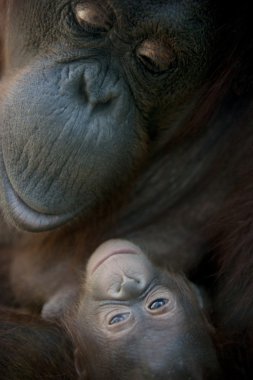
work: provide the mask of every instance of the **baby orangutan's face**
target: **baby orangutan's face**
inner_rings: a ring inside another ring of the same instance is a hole
[[[123,240],[110,240],[100,246],[94,253],[88,262],[83,293],[80,300],[77,316],[77,324],[80,330],[80,334],[87,345],[87,336],[85,329],[89,329],[89,337],[94,331],[94,338],[101,347],[101,352],[108,351],[108,355],[112,361],[111,366],[119,366],[119,373],[126,371],[126,377],[122,374],[119,378],[128,378],[149,379],[148,374],[156,378],[184,379],[196,372],[196,376],[200,368],[216,367],[216,358],[206,324],[193,285],[183,277],[155,267],[140,249],[131,242]],[[126,363],[130,363],[128,371]],[[101,377],[94,375],[94,379]],[[195,379],[195,375],[188,378]],[[136,370],[138,366],[138,377]]]
[[[136,328],[138,324],[142,324],[143,320],[147,320],[151,323],[158,323],[163,324],[177,312],[178,306],[175,296],[162,277],[167,277],[161,275],[139,248],[130,242],[121,240],[113,240],[107,242],[99,247],[92,256],[87,266],[86,281],[85,287],[87,293],[93,300],[96,311],[97,322],[105,334],[112,335],[125,334]]]

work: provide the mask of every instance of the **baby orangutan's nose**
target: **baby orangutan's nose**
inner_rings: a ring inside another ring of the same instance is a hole
[[[115,283],[113,287],[111,289],[111,295],[114,299],[125,300],[132,299],[138,297],[143,291],[145,287],[145,283],[142,279],[137,276],[130,277],[125,275],[123,275],[118,283]]]

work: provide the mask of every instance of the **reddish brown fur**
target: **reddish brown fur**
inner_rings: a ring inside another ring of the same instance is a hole
[[[250,379],[252,375],[253,341],[253,195],[253,171],[248,164],[252,159],[252,151],[253,135],[250,130],[248,138],[248,149],[245,148],[245,139],[237,144],[243,151],[241,163],[236,172],[237,179],[237,187],[221,214],[210,229],[213,240],[214,261],[216,266],[215,283],[210,290],[215,294],[214,299],[215,322],[220,339],[221,355],[228,378]],[[3,309],[0,313],[0,377],[4,380],[59,378],[68,380],[73,378],[73,371],[71,354],[68,347],[69,343],[59,327],[42,321],[38,318],[14,311]],[[209,119],[210,111],[210,103],[212,108],[226,92],[223,88],[234,87],[238,94],[244,93],[246,99],[248,90],[252,84],[252,69],[247,69],[252,63],[252,47],[248,44],[243,55],[238,57],[239,51],[237,45],[232,55],[228,59],[228,63],[223,72],[222,81],[216,82],[200,111],[190,125],[203,127],[203,120]],[[55,234],[49,235],[48,241],[46,235],[42,237],[42,243],[34,251],[40,250],[45,252],[56,251],[55,262],[59,259],[58,254],[62,256],[62,235]],[[3,273],[1,288],[1,303],[6,305],[13,302],[5,272]],[[79,251],[83,253],[84,237],[76,241],[67,241],[72,250]],[[235,65],[237,74],[241,78],[239,82],[231,80],[231,72],[235,77]],[[0,11],[0,52],[2,47],[1,43],[2,23]],[[240,29],[246,24],[242,18],[238,24]],[[4,8],[5,0],[0,0],[0,10]],[[241,36],[250,38],[251,34],[246,31]],[[240,62],[245,56],[248,58],[243,61],[248,63],[240,66]],[[86,246],[85,250],[91,252],[94,247],[91,243],[91,248]],[[1,73],[1,55],[0,57],[0,75]],[[247,104],[252,108],[252,102]],[[6,252],[1,254],[6,258]]]
[[[215,321],[220,335],[221,356],[228,379],[235,376],[241,379],[248,379],[252,378],[253,368],[252,362],[253,354],[253,196],[253,185],[252,181],[253,171],[248,169],[246,164],[252,160],[252,153],[250,148],[248,157],[245,160],[245,167],[241,169],[241,177],[239,177],[237,190],[228,202],[219,221],[215,227],[220,226],[220,231],[216,237],[214,245],[215,253],[214,258],[217,268],[214,296]],[[232,360],[233,366],[230,365]]]
[[[54,324],[46,322],[35,316],[9,309],[0,309],[0,374],[1,380],[32,380],[57,379],[68,380],[75,379],[75,374],[72,357],[71,344],[62,329],[58,326]]]

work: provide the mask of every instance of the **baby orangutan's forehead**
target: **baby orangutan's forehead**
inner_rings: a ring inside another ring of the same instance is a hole
[[[198,374],[205,372],[209,375],[203,378],[218,380],[217,374],[218,366],[216,357],[210,337],[208,336],[206,327],[203,321],[193,327],[191,323],[188,325],[183,323],[177,324],[177,319],[172,326],[164,326],[152,325],[144,321],[138,327],[122,338],[116,339],[109,339],[101,336],[98,330],[92,327],[85,331],[82,341],[84,345],[81,350],[85,354],[86,360],[93,352],[104,352],[99,363],[100,371],[91,359],[92,366],[91,370],[91,379],[102,380],[102,379],[127,380],[131,379],[142,380],[174,380],[199,379]],[[100,370],[104,367],[104,372]]]

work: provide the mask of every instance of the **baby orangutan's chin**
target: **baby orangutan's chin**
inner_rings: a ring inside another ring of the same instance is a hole
[[[126,240],[121,240],[110,240],[100,245],[92,255],[88,263],[86,273],[86,286],[95,298],[111,300],[125,301],[141,295],[141,294],[153,279],[155,268],[138,246]]]
[[[98,247],[93,253],[88,262],[87,267],[87,273],[92,274],[96,271],[99,266],[103,264],[106,260],[113,256],[120,254],[139,254],[143,255],[143,253],[139,247],[127,240],[119,239],[113,239],[105,242]]]

